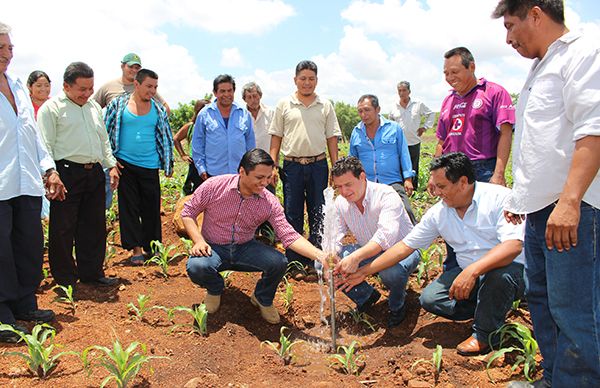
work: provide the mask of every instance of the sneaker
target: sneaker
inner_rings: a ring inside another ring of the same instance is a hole
[[[263,319],[272,324],[278,324],[280,321],[280,317],[278,312],[276,308],[272,305],[268,306],[264,306],[258,302],[254,294],[252,294],[251,299],[251,303],[255,306],[259,307],[260,312]]]
[[[212,295],[207,293],[207,294],[204,300],[204,303],[209,314],[215,313],[219,309],[221,300],[221,295]]]
[[[357,306],[357,310],[362,313],[363,313],[367,311],[378,301],[381,296],[381,294],[376,290],[374,288],[370,296],[367,301],[362,304],[361,306]]]
[[[402,323],[405,318],[406,314],[406,309],[404,304],[403,307],[400,309],[396,311],[389,311],[389,316],[387,325],[389,329],[398,326]]]
[[[21,336],[13,331],[7,330],[0,330],[0,343],[16,343],[21,340]],[[14,323],[15,324],[8,324],[13,327],[13,329],[20,331],[25,334],[30,334],[29,330],[25,327]]]
[[[14,314],[15,320],[27,321],[39,323],[45,323],[49,322],[53,320],[55,316],[54,312],[51,310],[44,310],[39,309],[23,313]]]

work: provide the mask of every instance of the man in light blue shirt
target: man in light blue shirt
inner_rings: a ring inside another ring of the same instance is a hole
[[[390,121],[381,116],[379,102],[376,96],[367,94],[360,97],[357,108],[359,114],[362,120],[353,130],[350,139],[349,155],[357,157],[363,165],[366,173],[367,179],[371,181],[391,185],[401,197],[412,224],[416,224],[416,220],[408,197],[412,195],[413,189],[412,181],[414,174],[407,142],[401,127],[396,122]]]
[[[13,78],[7,74],[7,69],[13,56],[13,46],[10,39],[10,27],[0,22],[0,248],[0,322],[23,332],[29,331],[24,327],[16,324],[16,320],[48,322],[55,318],[51,310],[39,310],[35,293],[42,278],[43,238],[40,214],[45,181],[49,199],[63,200],[65,196],[64,186],[55,169],[55,165],[44,144],[35,122],[32,104],[27,90],[19,79]],[[3,329],[0,333],[0,342],[17,342],[21,337],[10,331]]]
[[[200,112],[197,117],[192,142],[192,156],[202,181],[211,176],[226,174],[237,174],[240,161],[245,152],[255,148],[255,137],[253,129],[252,118],[248,111],[234,102],[235,82],[232,76],[225,74],[215,78],[213,82],[213,90],[216,100]]]

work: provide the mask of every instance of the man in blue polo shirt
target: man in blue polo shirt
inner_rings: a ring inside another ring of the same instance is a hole
[[[197,117],[192,142],[192,156],[202,181],[211,176],[226,174],[236,174],[241,159],[245,152],[255,148],[255,137],[253,129],[252,118],[247,110],[234,102],[235,81],[231,75],[225,74],[215,78],[213,82],[213,90],[216,100],[200,112]]]
[[[412,181],[414,174],[407,142],[401,127],[396,122],[390,121],[381,116],[379,102],[376,96],[368,94],[360,97],[357,108],[359,115],[362,120],[353,130],[350,139],[349,155],[357,157],[363,165],[368,180],[389,185],[393,187],[402,199],[405,208],[413,225],[417,223],[408,198],[413,193],[413,185]]]

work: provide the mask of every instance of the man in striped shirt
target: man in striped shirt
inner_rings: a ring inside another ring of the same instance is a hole
[[[279,315],[272,303],[279,283],[285,274],[287,263],[285,256],[273,248],[256,241],[254,237],[255,231],[263,222],[268,221],[285,247],[314,260],[321,259],[324,253],[295,231],[287,221],[281,205],[277,197],[265,188],[273,176],[274,161],[267,152],[261,149],[253,149],[243,154],[237,174],[225,174],[209,178],[195,191],[192,198],[186,203],[182,212],[183,223],[194,244],[190,251],[190,257],[187,264],[187,271],[192,281],[207,290],[205,301],[208,312],[213,313],[218,310],[224,286],[224,281],[219,272],[226,270],[263,273],[251,298],[251,303],[259,308],[262,316],[268,323],[277,324],[280,320]],[[204,212],[201,233],[195,221],[200,212]]]
[[[398,195],[392,187],[384,184],[368,181],[363,167],[358,158],[350,156],[337,161],[332,168],[333,183],[340,195],[336,198],[335,205],[338,216],[338,242],[350,231],[356,239],[357,244],[347,245],[341,248],[342,259],[338,265],[338,269],[345,273],[357,272],[358,267],[370,263],[386,250],[404,238],[412,229],[412,224],[402,202],[398,200]],[[420,251],[415,251],[407,259],[379,272],[381,279],[390,292],[388,300],[389,311],[388,328],[398,326],[405,318],[405,306],[406,286],[409,276],[416,268],[420,260]],[[358,311],[363,312],[372,306],[380,297],[380,293],[364,281],[344,293],[357,305]]]

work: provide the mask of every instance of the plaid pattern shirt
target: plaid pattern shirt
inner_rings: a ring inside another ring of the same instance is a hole
[[[156,142],[161,168],[167,176],[171,175],[173,171],[174,160],[173,151],[173,142],[172,133],[166,112],[163,107],[158,104],[153,100],[151,100],[158,112],[158,118],[155,135]],[[119,151],[119,145],[121,122],[122,115],[128,104],[131,93],[125,93],[120,96],[112,100],[107,107],[104,119],[110,142],[113,153]]]

